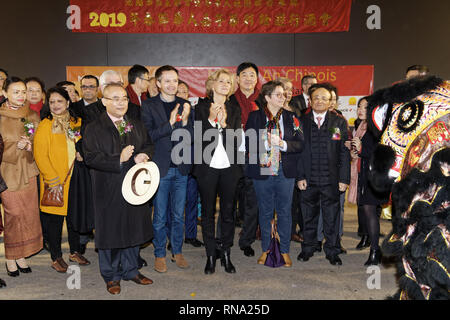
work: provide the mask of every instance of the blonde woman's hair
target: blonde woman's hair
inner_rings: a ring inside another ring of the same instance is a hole
[[[284,77],[277,77],[277,79],[276,80],[282,83],[284,88],[286,89],[285,86],[286,83],[291,82],[289,83],[293,84],[292,80],[288,79],[290,78]]]
[[[225,74],[229,76],[230,78],[231,84],[230,89],[226,97],[227,99],[233,94],[234,86],[234,77],[233,73],[226,69],[220,69],[213,72],[210,76],[209,74],[208,78],[205,83],[207,97],[211,98],[212,100],[214,94],[213,89],[214,82],[219,78],[221,74]]]

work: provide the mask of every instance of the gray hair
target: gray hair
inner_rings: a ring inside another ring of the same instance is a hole
[[[123,79],[122,75],[118,72],[113,70],[107,70],[103,72],[100,77],[99,80],[100,87],[102,92],[106,85],[108,85],[107,80],[106,82],[107,78],[108,78],[112,76],[119,76],[123,85]]]

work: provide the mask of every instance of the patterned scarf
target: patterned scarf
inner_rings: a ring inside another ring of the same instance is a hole
[[[278,175],[279,165],[281,158],[281,154],[278,146],[271,146],[270,150],[269,150],[261,155],[260,163],[262,167],[270,168],[270,175]],[[280,109],[274,117],[269,110],[265,105],[264,110],[265,114],[268,119],[266,126],[266,132],[269,133],[278,135],[282,140],[282,136],[279,123],[280,118],[284,108],[280,108]],[[263,141],[268,141],[268,133],[263,136]]]
[[[68,131],[70,127],[70,114],[67,108],[62,114],[58,115],[51,113],[53,117],[52,129],[52,133],[55,134],[59,134],[64,133],[69,139],[69,135]]]

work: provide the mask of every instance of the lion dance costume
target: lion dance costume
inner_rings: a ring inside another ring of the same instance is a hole
[[[374,153],[371,163],[370,179],[374,188],[383,191],[391,188],[392,212],[392,231],[383,241],[382,252],[385,257],[397,257],[397,268],[399,279],[399,290],[392,298],[401,300],[412,299],[429,300],[450,298],[450,212],[450,83],[434,76],[414,78],[377,91],[369,99],[368,116],[370,130],[380,137],[380,143]]]

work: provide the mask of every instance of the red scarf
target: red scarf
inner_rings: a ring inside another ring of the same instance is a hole
[[[256,87],[255,89],[252,95],[251,95],[247,98],[242,92],[239,87],[235,93],[236,98],[241,108],[241,121],[245,129],[245,127],[249,113],[253,111],[258,110],[258,107],[254,101],[255,101],[259,94],[259,91]]]
[[[39,115],[41,110],[43,106],[43,102],[42,100],[40,101],[36,104],[31,104],[30,103],[29,108],[34,111]]]
[[[136,93],[129,83],[129,85],[126,88],[127,93],[131,103],[141,106],[141,103],[142,102],[147,98],[147,96],[145,92],[141,94],[141,102],[139,101],[138,97]]]
[[[360,171],[361,161],[360,157],[356,159],[352,159],[351,166],[351,179],[349,187],[348,192],[347,200],[351,203],[355,203],[356,205],[357,199],[358,179],[358,175]],[[355,131],[354,137],[357,137],[361,139],[365,134],[367,130],[367,122],[363,120]]]

